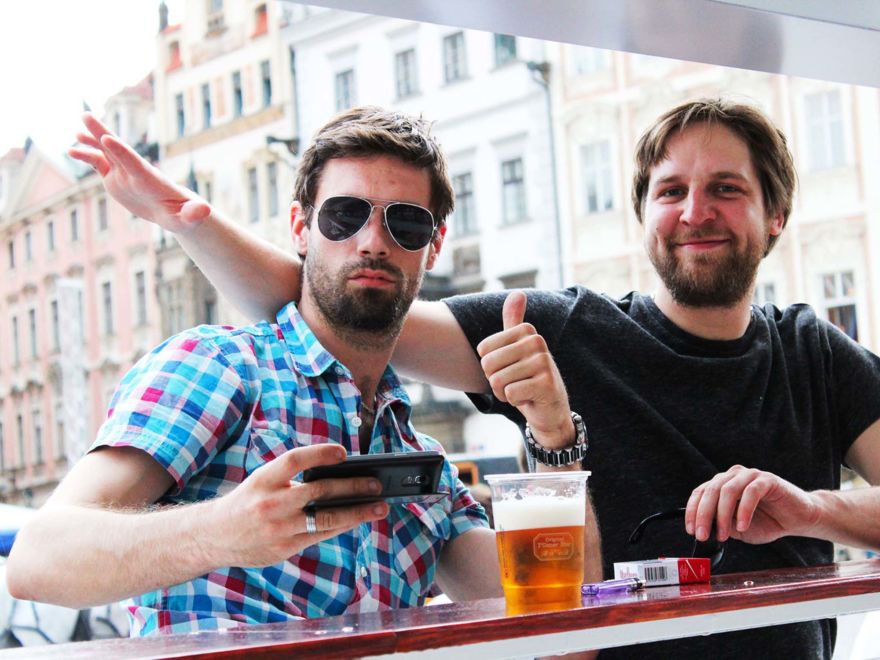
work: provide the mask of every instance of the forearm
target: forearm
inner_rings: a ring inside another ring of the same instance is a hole
[[[442,302],[415,301],[408,312],[403,328],[392,357],[392,363],[398,370],[410,377],[439,386],[472,393],[489,393],[489,387],[478,357],[449,308]]]
[[[146,512],[125,512],[75,505],[46,506],[18,535],[7,565],[7,580],[10,592],[17,598],[47,602],[75,608],[82,608],[116,601],[186,581],[223,565],[204,542],[211,538],[211,502]]]
[[[192,228],[175,233],[178,242],[215,287],[243,313],[253,320],[273,319],[278,310],[287,303],[300,298],[301,266],[297,257],[254,235],[213,209],[209,217]]]
[[[816,491],[811,494],[818,504],[818,522],[810,529],[806,530],[806,535],[821,538],[843,544],[867,549],[880,550],[880,485],[844,491]]]

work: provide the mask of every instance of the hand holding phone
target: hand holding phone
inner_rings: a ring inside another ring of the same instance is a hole
[[[321,479],[363,477],[373,477],[381,483],[381,492],[377,495],[365,495],[309,502],[308,507],[344,506],[372,501],[384,500],[392,504],[410,502],[433,503],[445,497],[446,493],[438,492],[444,457],[440,452],[424,451],[350,456],[340,463],[309,468],[303,472],[303,483]]]

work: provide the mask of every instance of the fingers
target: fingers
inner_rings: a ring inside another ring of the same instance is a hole
[[[389,512],[389,505],[384,502],[376,502],[368,504],[358,505],[348,507],[332,507],[318,508],[314,510],[315,521],[317,532],[307,536],[314,542],[331,538],[362,523],[385,518]],[[302,517],[302,531],[306,534],[305,512]]]
[[[87,129],[94,137],[95,140],[100,141],[104,135],[113,135],[109,128],[99,120],[90,112],[88,112],[83,115],[82,119],[83,123]]]
[[[319,466],[337,464],[346,458],[346,449],[340,445],[328,443],[303,447],[299,447],[289,450],[271,461],[259,471],[255,472],[253,476],[260,475],[260,479],[265,481],[266,485],[289,485],[292,478],[306,469]]]
[[[108,158],[112,163],[132,176],[136,177],[155,176],[153,168],[135,150],[112,134],[107,133],[100,140],[100,144]]]
[[[103,177],[107,175],[110,169],[110,165],[102,152],[89,148],[71,147],[68,151],[69,156],[86,164],[93,168]]]
[[[767,491],[769,481],[764,477],[767,473],[737,465],[696,488],[692,493],[687,504],[685,516],[685,526],[688,533],[694,535],[699,542],[709,540],[714,522],[718,541],[725,541],[730,537],[734,529],[734,518],[736,531],[745,531],[751,523],[756,508]]]
[[[527,297],[523,291],[517,290],[510,293],[505,300],[502,311],[503,329],[508,330],[522,323],[523,323],[527,304]]]

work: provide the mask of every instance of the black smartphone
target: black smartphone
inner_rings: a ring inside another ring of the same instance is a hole
[[[403,503],[410,502],[435,503],[447,495],[438,491],[444,460],[442,453],[432,451],[348,456],[342,463],[308,468],[303,473],[303,482],[332,478],[371,477],[378,479],[383,486],[379,495],[365,495],[309,502],[307,506],[315,507],[344,506],[382,500],[392,503]]]

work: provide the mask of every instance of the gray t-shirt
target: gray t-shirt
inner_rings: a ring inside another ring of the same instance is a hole
[[[618,301],[577,286],[557,293],[528,290],[527,318],[545,338],[567,386],[572,409],[584,416],[591,446],[583,468],[591,470],[590,489],[602,536],[604,572],[610,578],[613,562],[671,556],[689,556],[693,545],[680,520],[652,524],[637,545],[628,544],[629,535],[642,519],[656,512],[684,506],[694,487],[736,464],[771,471],[807,490],[839,488],[841,461],[854,440],[880,416],[880,359],[816,316],[808,305],[795,305],[785,309],[753,307],[752,320],[743,337],[729,341],[704,340],[684,332],[662,314],[651,298],[633,292]],[[713,657],[831,657],[834,622],[820,621],[605,651],[602,657]],[[720,573],[823,564],[834,561],[831,542],[789,536],[764,546],[729,541]],[[501,311],[506,292],[453,297],[446,301],[472,345],[502,328]],[[484,398],[484,411],[501,413],[521,424],[523,418],[512,407]]]

